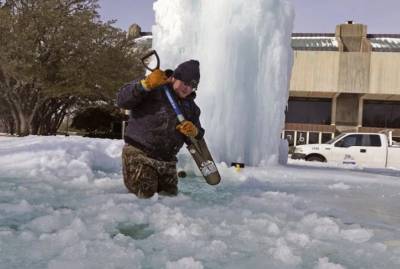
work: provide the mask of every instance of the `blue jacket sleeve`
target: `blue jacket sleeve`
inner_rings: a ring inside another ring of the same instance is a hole
[[[141,103],[144,98],[148,95],[148,93],[143,87],[140,82],[141,81],[133,81],[131,82],[126,84],[122,87],[119,90],[117,94],[117,106],[124,109],[132,109],[134,108]]]

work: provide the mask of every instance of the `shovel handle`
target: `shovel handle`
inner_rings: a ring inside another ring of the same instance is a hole
[[[157,54],[156,50],[151,50],[151,51],[142,57],[141,60],[146,69],[150,70],[148,71],[153,71],[160,68],[160,59],[158,53]],[[155,55],[157,60],[157,64],[155,68],[153,69],[146,64],[146,59],[147,59],[152,56]]]

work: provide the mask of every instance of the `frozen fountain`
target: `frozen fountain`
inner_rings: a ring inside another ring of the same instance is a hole
[[[250,165],[274,164],[278,162],[279,148],[281,142],[280,135],[284,122],[284,112],[287,102],[292,57],[291,48],[291,33],[294,14],[291,3],[287,0],[200,0],[158,0],[154,5],[156,16],[156,24],[153,28],[153,46],[159,53],[162,63],[162,68],[174,68],[183,61],[190,59],[198,59],[201,64],[201,79],[198,92],[197,102],[202,110],[201,121],[206,131],[206,139],[217,162],[244,162]]]

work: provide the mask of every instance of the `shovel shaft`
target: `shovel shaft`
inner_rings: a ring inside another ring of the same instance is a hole
[[[163,89],[171,105],[177,116],[178,120],[180,123],[184,121],[185,119],[182,112],[181,111],[179,107],[173,97],[168,87],[167,86],[163,86]]]

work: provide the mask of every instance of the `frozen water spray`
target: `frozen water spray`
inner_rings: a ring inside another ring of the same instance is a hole
[[[294,13],[291,4],[288,0],[220,0],[216,1],[208,0],[158,0],[154,5],[156,16],[156,24],[153,28],[153,46],[159,53],[162,60],[163,69],[176,67],[180,63],[189,59],[198,59],[201,64],[201,78],[197,100],[202,110],[201,121],[206,130],[206,138],[216,160],[228,163],[235,161],[253,165],[278,163],[280,135],[284,122],[284,112],[287,102],[292,57],[291,46],[291,34]]]

